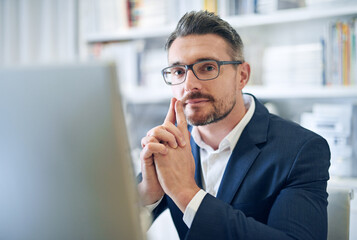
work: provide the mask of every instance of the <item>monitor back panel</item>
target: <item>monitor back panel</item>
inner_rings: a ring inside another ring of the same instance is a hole
[[[0,239],[142,239],[142,234],[139,222],[138,205],[134,180],[130,159],[130,150],[127,138],[126,127],[115,78],[115,70],[112,65],[101,63],[38,67],[27,67],[7,69],[0,69]]]

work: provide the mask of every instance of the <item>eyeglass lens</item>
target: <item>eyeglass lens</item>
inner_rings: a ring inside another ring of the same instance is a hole
[[[216,61],[203,61],[195,63],[192,67],[192,69],[196,77],[201,80],[208,80],[213,79],[217,77],[219,73],[219,67]],[[188,69],[184,66],[179,65],[181,66],[173,66],[165,69],[164,72],[164,76],[166,81],[171,84],[178,84],[184,82]]]

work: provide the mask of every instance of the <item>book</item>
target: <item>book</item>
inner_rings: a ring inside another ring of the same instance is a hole
[[[216,15],[218,12],[218,8],[217,4],[218,6],[217,0],[204,0],[203,3],[203,9],[208,11],[210,12],[214,12]]]
[[[356,20],[353,18],[342,21],[342,20],[330,22],[328,26],[328,30],[325,39],[325,55],[326,69],[325,67],[326,75],[326,85],[339,85],[348,86],[356,84],[357,59],[356,40]]]

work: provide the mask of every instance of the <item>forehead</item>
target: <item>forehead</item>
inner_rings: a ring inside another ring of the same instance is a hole
[[[168,52],[168,58],[169,64],[177,63],[186,64],[191,64],[201,59],[229,60],[232,60],[229,54],[229,45],[222,37],[215,34],[206,34],[202,35],[189,35],[184,37],[180,37],[174,40]]]

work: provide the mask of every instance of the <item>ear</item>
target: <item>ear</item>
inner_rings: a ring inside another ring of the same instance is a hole
[[[245,87],[249,80],[250,76],[251,68],[250,70],[250,65],[246,62],[243,63],[238,66],[237,83],[238,81],[237,87],[240,91]]]

